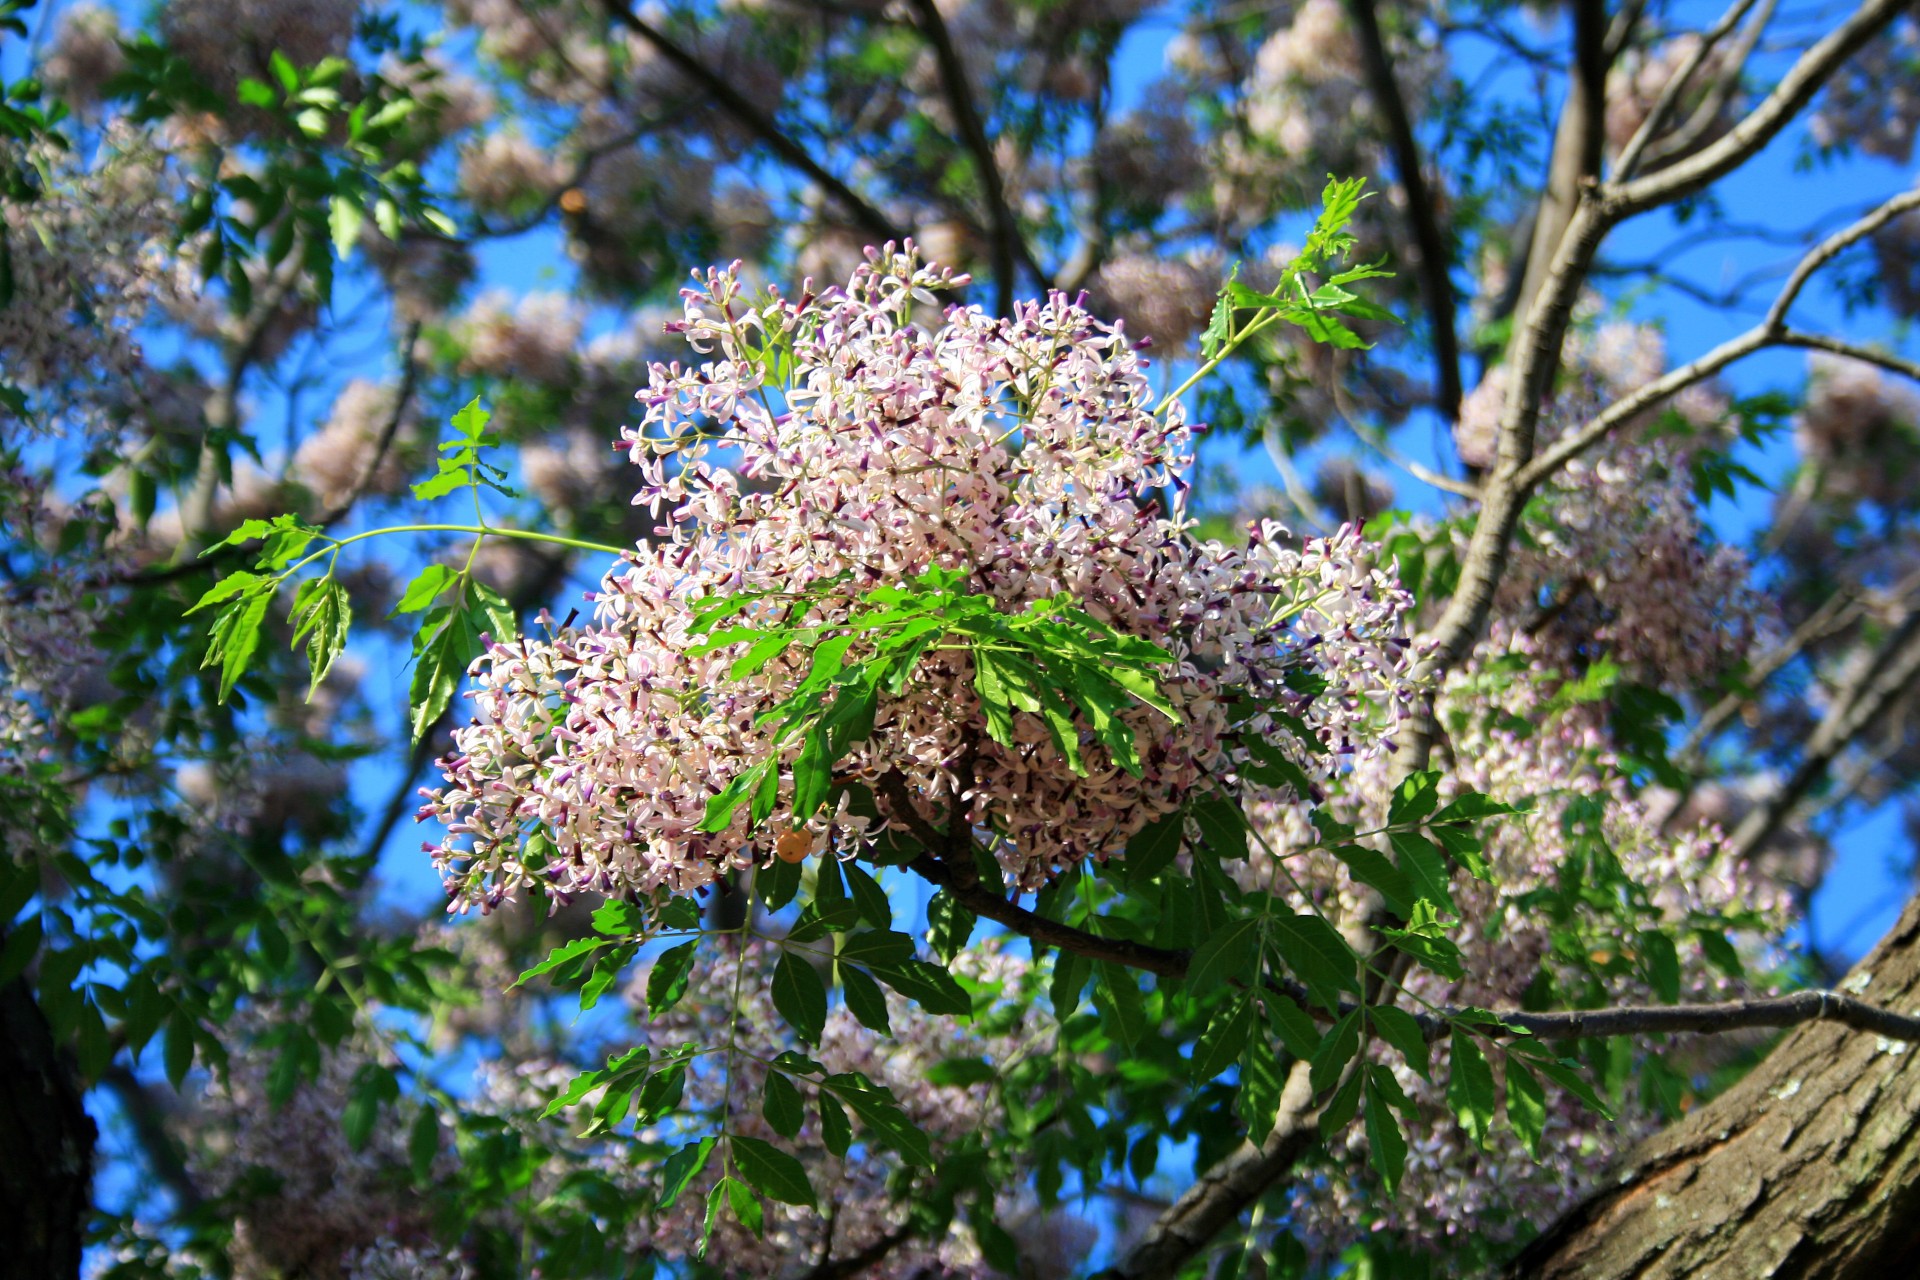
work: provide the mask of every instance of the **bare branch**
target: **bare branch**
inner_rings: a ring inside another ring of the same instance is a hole
[[[856,193],[845,182],[824,168],[808,149],[784,132],[771,117],[738,92],[729,82],[621,0],[601,0],[607,17],[645,40],[746,129],[767,144],[783,161],[806,175],[842,206],[863,229],[880,241],[898,242],[906,238],[884,215]]]
[[[416,389],[420,368],[417,349],[422,327],[417,321],[410,325],[403,343],[403,373],[391,410],[372,451],[347,493],[336,503],[318,516],[315,522],[322,528],[329,527],[344,517],[363,497],[386,457],[404,419]]]
[[[1841,689],[1808,742],[1791,775],[1759,805],[1749,812],[1728,839],[1735,856],[1746,858],[1777,831],[1798,803],[1823,778],[1834,760],[1879,721],[1901,698],[1920,685],[1920,610],[1908,610],[1900,624],[1893,629],[1858,676]]]
[[[1602,194],[1613,223],[1689,195],[1737,168],[1760,151],[1804,109],[1827,79],[1849,58],[1911,5],[1912,0],[1867,0],[1859,9],[1804,53],[1773,90],[1752,112],[1737,123],[1728,133],[1693,156],[1647,176],[1621,184],[1609,184]]]
[[[1559,440],[1518,471],[1515,482],[1523,496],[1575,457],[1598,443],[1617,427],[1670,396],[1709,377],[1741,358],[1773,345],[1811,347],[1851,355],[1920,378],[1920,366],[1862,346],[1787,328],[1786,314],[1818,268],[1904,212],[1920,206],[1920,190],[1896,196],[1816,246],[1801,259],[1760,323],[1685,365],[1671,371],[1612,404],[1582,426]]]
[[[1420,256],[1420,284],[1432,334],[1439,411],[1450,421],[1458,419],[1462,392],[1459,348],[1455,322],[1456,302],[1450,274],[1451,254],[1422,166],[1421,155],[1375,14],[1374,0],[1347,0],[1346,7],[1357,35],[1370,92],[1383,116],[1397,174],[1407,195],[1408,215]]]
[[[1318,1108],[1313,1104],[1306,1063],[1295,1063],[1287,1075],[1275,1127],[1261,1145],[1246,1144],[1202,1173],[1190,1188],[1152,1224],[1145,1236],[1112,1268],[1096,1276],[1094,1280],[1172,1280],[1186,1264],[1288,1172],[1317,1139]]]
[[[1701,34],[1698,45],[1669,79],[1650,111],[1615,162],[1613,180],[1617,182],[1631,178],[1639,163],[1675,105],[1718,43],[1746,16],[1756,0],[1737,0],[1712,27]],[[1768,6],[1752,30],[1756,34],[1771,11],[1773,0],[1769,0]],[[1657,163],[1657,157],[1648,156],[1650,163]]]

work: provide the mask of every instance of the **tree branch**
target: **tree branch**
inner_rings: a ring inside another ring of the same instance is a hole
[[[805,147],[785,133],[774,119],[734,89],[731,84],[677,42],[637,14],[631,6],[619,0],[601,0],[608,18],[644,39],[746,129],[770,147],[785,162],[806,175],[840,204],[866,232],[881,242],[899,242],[907,238],[885,216],[851,189],[845,182],[824,168]]]
[[[1609,185],[1603,194],[1613,223],[1687,196],[1734,170],[1761,150],[1804,109],[1821,86],[1851,56],[1912,5],[1912,0],[1866,0],[1862,7],[1803,54],[1772,92],[1726,135],[1694,155],[1646,177]]]
[[[1358,39],[1369,89],[1384,119],[1397,175],[1407,195],[1408,215],[1420,256],[1420,284],[1433,338],[1438,408],[1447,421],[1457,421],[1462,394],[1459,348],[1455,322],[1456,304],[1450,273],[1451,252],[1423,171],[1419,148],[1382,36],[1372,0],[1347,0],[1346,6]]]
[[[1581,427],[1565,436],[1520,469],[1514,481],[1522,497],[1579,454],[1594,446],[1619,426],[1668,397],[1703,380],[1743,357],[1770,346],[1810,347],[1855,356],[1920,379],[1920,365],[1839,340],[1793,330],[1785,324],[1789,310],[1817,269],[1897,216],[1920,206],[1920,191],[1909,191],[1893,198],[1815,246],[1800,260],[1761,322],[1687,364],[1671,371],[1610,405]]]
[[[1016,263],[1042,286],[1050,279],[1034,260],[1020,232],[1014,212],[1007,201],[1003,179],[967,79],[966,71],[935,0],[912,0],[917,21],[934,50],[943,91],[982,186],[992,227],[997,314],[1010,317],[1014,301]]]
[[[1620,182],[1631,178],[1643,156],[1656,165],[1660,157],[1647,155],[1650,145],[1692,79],[1717,45],[1745,16],[1756,0],[1736,0],[1712,27],[1702,33],[1695,49],[1669,79],[1648,114],[1622,151],[1614,166],[1613,181]],[[1754,28],[1755,35],[1773,6],[1769,0],[1768,8]]]

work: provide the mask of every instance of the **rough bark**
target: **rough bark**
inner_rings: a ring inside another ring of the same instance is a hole
[[[1798,1028],[1733,1089],[1631,1152],[1607,1184],[1561,1218],[1509,1266],[1508,1275],[1556,1280],[1606,1280],[1611,1277],[1863,1280],[1920,1275],[1920,1051],[1844,1027],[1817,1023]],[[1894,929],[1841,986],[1903,1012],[1920,1006],[1920,904],[1915,898]]]
[[[90,1205],[95,1126],[83,1108],[81,1096],[25,980],[17,978],[0,986],[0,1225],[0,1276],[22,1280],[66,1280],[80,1273],[84,1232]]]

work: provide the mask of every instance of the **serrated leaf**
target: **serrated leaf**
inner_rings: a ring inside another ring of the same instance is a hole
[[[579,938],[554,948],[544,960],[520,973],[513,986],[517,987],[535,978],[548,974],[568,963],[612,944],[609,940],[601,938]]]
[[[458,574],[447,566],[436,563],[428,566],[413,578],[388,616],[392,617],[426,610],[459,578]]]
[[[1335,1085],[1347,1063],[1359,1054],[1361,1043],[1361,1020],[1359,1010],[1353,1010],[1335,1022],[1325,1035],[1311,1060],[1310,1085],[1316,1095],[1322,1094]]]
[[[1405,778],[1395,790],[1390,803],[1388,823],[1393,826],[1411,825],[1418,822],[1434,812],[1438,804],[1438,786],[1441,776],[1438,771],[1427,770],[1414,773]]]
[[[1330,1010],[1336,1010],[1341,992],[1359,994],[1355,957],[1345,942],[1326,920],[1311,915],[1277,915],[1270,918],[1270,940],[1283,961],[1307,987],[1314,1000]]]
[[[1364,1072],[1356,1070],[1343,1080],[1319,1116],[1318,1128],[1323,1140],[1330,1141],[1349,1126],[1357,1113],[1364,1082]]]
[[[1497,1103],[1494,1075],[1490,1064],[1472,1035],[1457,1027],[1452,1030],[1447,1100],[1463,1131],[1479,1147],[1484,1150],[1495,1119]]]
[[[771,997],[776,1008],[804,1043],[817,1044],[824,1029],[828,1010],[827,992],[818,972],[808,963],[791,953],[783,953],[776,966],[771,985]]]
[[[1415,896],[1410,878],[1381,851],[1351,843],[1331,846],[1330,850],[1347,868],[1354,881],[1376,888],[1395,915],[1403,918],[1411,911]]]
[[[1662,931],[1648,930],[1639,934],[1639,945],[1642,968],[1657,998],[1666,1003],[1673,1003],[1679,1000],[1681,979],[1678,953],[1672,938]]]
[[[1430,1049],[1422,1028],[1416,1018],[1405,1010],[1389,1005],[1368,1006],[1367,1017],[1382,1040],[1400,1052],[1403,1057],[1424,1079],[1430,1079]]]
[[[1260,946],[1260,920],[1256,917],[1244,917],[1210,933],[1196,950],[1187,970],[1186,979],[1189,989],[1197,995],[1204,995],[1217,988],[1250,975],[1257,963]]]
[[[933,1155],[928,1137],[903,1112],[891,1091],[856,1073],[843,1073],[828,1077],[822,1084],[859,1116],[863,1124],[886,1145],[914,1164],[928,1168],[933,1167]]]
[[[1068,952],[1057,952],[1049,982],[1049,998],[1057,1021],[1063,1023],[1077,1010],[1082,992],[1091,973],[1091,963],[1083,957]]]
[[[1299,1060],[1310,1061],[1321,1047],[1321,1035],[1318,1024],[1292,999],[1276,992],[1264,991],[1261,996],[1269,1025],[1289,1053]]]
[[[816,1206],[816,1198],[803,1166],[791,1155],[761,1140],[735,1134],[729,1138],[734,1165],[749,1185],[770,1198],[781,1202],[810,1208]]]
[[[1250,996],[1243,993],[1217,1010],[1196,1045],[1192,1056],[1192,1078],[1196,1084],[1203,1084],[1221,1075],[1239,1059],[1252,1036],[1255,1020]]]
[[[1237,1112],[1247,1127],[1249,1140],[1257,1145],[1263,1144],[1273,1129],[1285,1083],[1285,1073],[1280,1059],[1262,1037],[1252,1036],[1242,1054],[1238,1094],[1236,1101]]]
[[[1450,874],[1446,858],[1435,844],[1424,836],[1411,832],[1393,832],[1388,835],[1401,869],[1406,876],[1416,899],[1424,899],[1456,916],[1459,912],[1450,891]]]
[[[972,1000],[943,967],[915,959],[888,963],[870,963],[867,967],[874,977],[931,1013],[956,1016],[969,1016],[972,1011]]]
[[[1188,810],[1195,821],[1210,852],[1218,859],[1231,861],[1243,860],[1248,856],[1247,824],[1238,802],[1217,793],[1195,804]]]

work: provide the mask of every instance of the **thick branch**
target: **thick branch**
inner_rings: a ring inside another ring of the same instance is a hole
[[[7,1224],[7,1239],[0,1274],[31,1280],[62,1280],[80,1275],[84,1234],[90,1209],[96,1127],[83,1108],[81,1094],[24,977],[0,984],[0,1220]]]
[[[1347,0],[1347,8],[1359,43],[1369,89],[1384,119],[1398,177],[1407,196],[1408,214],[1420,256],[1420,279],[1423,299],[1431,328],[1439,411],[1450,421],[1458,418],[1462,393],[1459,350],[1455,324],[1456,303],[1450,273],[1451,255],[1422,166],[1420,151],[1375,14],[1374,0]]]
[[[943,91],[982,186],[992,226],[997,312],[1003,316],[1011,316],[1014,300],[1016,263],[1038,283],[1044,284],[1048,278],[1031,256],[1007,199],[1003,179],[968,81],[965,69],[935,0],[912,0],[916,18],[934,50]]]
[[[643,18],[621,0],[601,0],[609,18],[645,40],[734,119],[762,141],[785,162],[806,175],[842,206],[866,232],[882,242],[899,242],[905,238],[882,213],[857,194],[845,182],[824,168],[809,150],[783,131],[769,115],[737,91],[730,83],[677,42]]]

